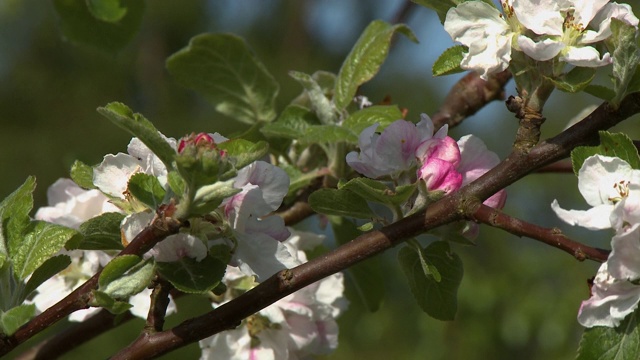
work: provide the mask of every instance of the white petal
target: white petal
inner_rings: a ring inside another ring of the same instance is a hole
[[[612,61],[610,54],[606,52],[600,59],[600,53],[594,48],[590,46],[578,47],[570,46],[565,49],[559,60],[581,67],[598,67],[605,66],[611,63]]]
[[[514,11],[519,21],[528,29],[539,35],[562,35],[563,29],[564,18],[560,12],[557,0],[514,0],[513,5]]]
[[[539,42],[535,42],[528,37],[522,35],[518,37],[518,45],[523,52],[533,59],[540,61],[546,61],[551,59],[558,55],[565,46],[565,44],[559,41],[551,39],[545,39]]]
[[[622,181],[631,180],[632,174],[632,167],[622,159],[598,155],[594,155],[586,159],[578,173],[578,186],[579,190],[589,205],[596,206],[603,204],[613,205],[611,198],[616,198],[620,196],[614,185]]]
[[[613,237],[611,245],[612,250],[607,261],[608,270],[611,275],[618,279],[624,279],[635,280],[640,279],[640,224],[634,224],[631,228]]]
[[[561,220],[571,225],[584,227],[591,230],[598,230],[610,228],[611,224],[609,220],[609,216],[613,210],[613,205],[600,205],[592,208],[586,211],[574,210],[567,210],[560,208],[557,200],[554,200],[551,205],[552,209]]]
[[[125,198],[123,194],[127,189],[128,182],[131,175],[142,170],[140,161],[134,157],[123,153],[118,153],[117,155],[107,154],[101,163],[94,170],[93,179],[94,185],[106,194],[123,199]]]

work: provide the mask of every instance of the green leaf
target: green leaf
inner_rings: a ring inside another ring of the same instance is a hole
[[[405,202],[415,191],[416,187],[412,185],[408,185],[399,187],[395,191],[390,189],[387,185],[380,181],[361,177],[350,180],[339,189],[349,190],[359,195],[366,200],[391,205],[399,205]]]
[[[431,244],[425,249],[418,249],[408,246],[401,248],[397,256],[402,269],[409,283],[410,288],[420,307],[429,315],[440,320],[453,320],[457,310],[457,291],[462,279],[463,273],[462,263],[459,257],[451,251],[448,242],[438,241]],[[424,267],[425,259],[427,264],[432,264],[441,276],[439,282],[435,273],[427,274]]]
[[[33,275],[29,278],[24,291],[24,297],[28,297],[30,293],[47,280],[56,274],[65,269],[71,264],[71,258],[66,255],[57,255],[47,260],[33,272]]]
[[[126,105],[116,102],[112,102],[103,107],[99,107],[96,111],[110,120],[119,127],[125,130],[134,136],[138,137],[164,164],[169,171],[174,168],[173,162],[176,152],[167,141],[153,125],[153,124],[142,115],[137,113],[134,114]]]
[[[638,45],[636,41],[637,29],[623,21],[613,18],[611,20],[611,30],[612,34],[605,42],[612,53],[613,63],[613,68],[612,73],[613,77],[614,89],[616,96],[612,99],[611,103],[617,106],[620,102],[628,93],[628,86],[634,76],[640,60],[638,53]]]
[[[170,171],[167,176],[167,181],[172,191],[176,194],[181,195],[179,194],[184,194],[186,185],[185,184],[184,180],[177,171]]]
[[[339,125],[312,125],[307,128],[303,137],[299,138],[300,144],[327,143],[349,142],[352,143],[357,142],[357,135],[351,131]]]
[[[196,215],[203,215],[213,211],[218,208],[224,199],[232,196],[242,191],[243,190],[233,187],[234,179],[232,179],[225,182],[219,181],[212,184],[201,187],[197,190],[192,203],[191,214]]]
[[[611,101],[615,96],[616,95],[613,89],[600,85],[589,85],[583,90],[587,93],[600,99],[607,101]]]
[[[324,95],[328,98],[332,99],[335,86],[336,75],[333,73],[325,71],[316,71],[310,77],[318,84]],[[301,106],[307,108],[311,108],[311,101],[308,93],[305,89],[301,94],[292,101],[291,104]]]
[[[289,105],[280,115],[276,121],[265,125],[260,131],[266,136],[271,137],[283,137],[289,139],[297,139],[303,136],[304,133],[309,126],[313,124],[319,124],[319,121],[313,112],[306,108],[298,105]]]
[[[439,57],[435,62],[432,68],[432,72],[433,76],[437,76],[448,75],[458,73],[466,71],[460,67],[460,64],[464,57],[464,56],[468,51],[468,47],[461,45],[456,45],[445,50]]]
[[[127,12],[127,8],[121,7],[120,0],[86,0],[87,5],[89,10],[94,17],[100,20],[113,23],[117,22],[123,18]]]
[[[362,109],[353,113],[343,122],[342,126],[352,131],[357,136],[366,128],[376,123],[380,124],[376,131],[384,130],[388,125],[397,120],[402,119],[402,114],[400,110],[397,106],[393,105],[394,106],[373,106]]]
[[[305,187],[311,183],[315,179],[321,176],[317,170],[305,173],[301,171],[296,166],[286,165],[285,166],[281,166],[290,178],[290,184],[287,196],[293,195],[299,190]]]
[[[93,182],[93,168],[78,160],[76,160],[72,165],[70,172],[71,179],[80,187],[87,190],[96,188]]]
[[[10,336],[16,331],[23,325],[27,323],[31,318],[35,316],[35,311],[36,309],[34,304],[29,304],[27,305],[20,305],[9,310],[5,312],[0,311],[0,328],[1,332],[5,334]]]
[[[348,292],[353,291],[352,297],[354,297],[361,301],[369,311],[374,312],[378,310],[385,294],[384,279],[379,257],[374,257],[359,263],[345,270],[345,277],[351,286],[346,287]],[[336,216],[328,216],[331,224],[337,244],[341,245],[351,241],[362,234],[355,225],[342,217]]]
[[[92,46],[108,52],[115,52],[121,49],[130,42],[137,32],[140,26],[144,12],[145,2],[137,0],[122,1],[124,8],[114,4],[118,0],[54,0],[54,6],[60,21],[60,27],[63,35],[72,42],[79,44]],[[124,10],[124,14],[118,14],[118,8]]]
[[[440,22],[444,24],[445,18],[446,20],[446,15],[449,9],[456,6],[465,0],[410,0],[413,2],[433,10],[436,12],[440,20]]]
[[[301,72],[291,71],[290,70],[289,75],[301,84],[306,92],[312,109],[319,119],[322,124],[335,124],[338,119],[338,111],[334,103],[329,100],[320,86],[310,75]]]
[[[251,124],[258,122],[269,122],[276,118],[275,105],[275,100],[280,87],[272,76],[240,37],[228,34],[202,34],[192,38],[187,48],[181,50],[169,57],[166,63],[168,71],[176,80],[181,85],[198,92],[216,106],[216,110],[241,122]]]
[[[162,277],[169,281],[177,289],[186,293],[205,293],[216,287],[220,282],[226,270],[226,263],[208,255],[199,262],[194,259],[188,257],[184,257],[180,260],[173,262],[157,262],[157,268]]]
[[[0,204],[0,216],[2,232],[0,235],[0,253],[12,258],[20,246],[20,244],[23,240],[23,234],[30,222],[29,213],[33,206],[33,194],[36,184],[34,177],[28,177],[26,181],[17,189],[3,200]]]
[[[80,226],[79,231],[82,236],[82,241],[75,247],[86,250],[123,250],[121,238],[121,223],[125,216],[124,214],[111,212],[109,213],[104,213],[88,220]]]
[[[265,141],[260,141],[255,143],[242,139],[232,139],[219,144],[218,143],[218,148],[227,152],[227,155],[234,159],[232,161],[236,169],[240,169],[265,156],[269,149],[268,143]]]
[[[330,215],[334,215],[367,219],[378,217],[373,213],[364,199],[358,195],[348,190],[326,189],[319,189],[310,195],[308,200],[309,204],[313,210],[319,213]]]
[[[166,192],[160,183],[157,177],[139,172],[130,177],[129,180],[127,190],[137,199],[152,209],[157,209],[159,205],[161,205]]]
[[[623,320],[619,326],[615,328],[603,327],[594,327],[585,329],[578,350],[577,360],[591,360],[595,359],[602,360],[633,360],[637,359],[640,352],[640,332],[639,328],[640,322],[639,310],[637,308],[636,311]]]
[[[595,76],[596,71],[595,68],[579,67],[575,67],[570,71],[566,74],[565,74],[560,78],[553,79],[549,78],[554,84],[558,89],[565,92],[574,93],[584,90],[591,82]]]
[[[617,157],[627,162],[634,169],[640,169],[640,156],[632,140],[625,133],[612,133],[605,131],[599,131],[600,141],[600,145],[593,147],[584,147],[586,146],[576,147],[571,153],[571,157],[574,173],[577,175],[585,160],[589,157],[597,154],[605,156]]]
[[[67,241],[77,234],[76,230],[59,225],[42,221],[33,221],[25,233],[23,239],[12,258],[15,274],[20,279],[24,279],[31,274],[47,260],[63,248]]]
[[[359,86],[373,78],[386,58],[388,53],[392,36],[397,32],[401,33],[408,37],[411,41],[418,42],[412,31],[404,24],[391,25],[381,20],[375,20],[364,31],[343,63],[337,78],[334,94],[334,102],[339,110],[347,107],[354,97]]]
[[[125,299],[142,291],[149,285],[154,275],[154,264],[151,259],[142,261],[140,257],[133,255],[124,255],[114,258],[105,268],[99,278],[99,290],[104,293],[115,299]]]
[[[114,314],[119,314],[123,313],[134,306],[127,302],[114,300],[114,298],[103,292],[98,290],[93,290],[91,293],[93,297],[89,302],[89,306],[100,307],[105,309]]]

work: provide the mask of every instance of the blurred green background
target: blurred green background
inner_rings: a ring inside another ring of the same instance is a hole
[[[53,3],[33,0],[1,0],[0,5],[0,164],[4,170],[0,179],[0,194],[3,198],[20,185],[29,174],[37,177],[36,207],[46,205],[46,188],[59,177],[66,177],[75,158],[92,165],[100,162],[104,154],[125,151],[130,137],[97,114],[95,109],[111,101],[121,101],[150,119],[167,136],[178,137],[193,131],[218,132],[229,136],[242,130],[243,126],[215,112],[213,107],[195,94],[174,84],[163,66],[166,57],[185,46],[193,35],[205,32],[233,32],[245,38],[281,85],[278,106],[280,110],[302,90],[287,74],[290,69],[310,73],[320,69],[335,72],[365,26],[373,19],[392,20],[405,4],[403,0],[317,0],[313,1],[201,0],[157,0],[147,2],[139,31],[124,49],[113,54],[65,40]],[[475,247],[453,246],[464,262],[465,274],[459,293],[459,311],[454,322],[441,322],[430,318],[417,307],[396,263],[396,249],[383,254],[386,298],[378,313],[367,313],[356,301],[340,320],[340,348],[326,359],[573,359],[582,330],[575,318],[581,300],[588,298],[587,278],[593,276],[598,265],[591,262],[580,263],[567,254],[541,244],[484,227]],[[409,109],[408,118],[417,122],[420,113],[434,114],[450,87],[461,75],[433,79],[429,70],[439,54],[453,44],[432,11],[413,5],[404,19],[420,39],[419,45],[399,37],[379,75],[360,90],[376,103],[389,95],[400,107]],[[551,214],[549,204],[556,197],[564,208],[587,208],[576,188],[577,180],[572,174],[533,175],[509,187],[509,198],[504,212],[544,226],[559,226],[575,239],[607,248],[611,234],[587,232],[564,225]],[[508,154],[518,122],[501,101],[493,103],[449,133],[455,138],[472,132],[502,157]],[[557,93],[547,105],[543,137],[551,136],[562,130],[570,119],[586,107],[600,101],[587,95]],[[66,356],[70,359],[104,358],[131,341],[144,323],[139,319],[106,334]],[[169,325],[210,309],[203,299],[180,299],[181,315],[169,317]],[[196,358],[199,353],[196,344],[163,358]],[[637,139],[640,134],[634,118],[616,128]],[[507,95],[516,93],[512,83],[508,84]],[[68,324],[61,323],[48,332],[53,332]]]

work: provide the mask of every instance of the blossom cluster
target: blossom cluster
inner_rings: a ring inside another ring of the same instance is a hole
[[[375,124],[367,128],[360,134],[359,141],[360,152],[347,153],[346,161],[353,169],[370,178],[378,178],[389,176],[395,179],[402,177],[403,173],[410,172],[417,166],[417,178],[424,183],[428,191],[441,191],[449,193],[454,191],[478,178],[500,162],[496,154],[488,150],[482,140],[473,135],[467,135],[456,141],[447,135],[448,125],[444,126],[434,133],[434,124],[427,115],[421,114],[421,121],[415,124],[405,120],[398,120],[392,123],[380,134],[375,131],[379,125]],[[506,198],[506,190],[501,190],[485,201],[486,205],[497,208],[503,208]]]
[[[557,58],[560,62],[582,67],[599,67],[612,63],[611,55],[607,52],[600,53],[597,45],[611,36],[611,19],[617,19],[637,28],[638,21],[628,4],[620,4],[606,0],[585,1],[581,0],[501,0],[503,13],[485,1],[472,1],[464,2],[448,11],[444,24],[444,28],[454,40],[468,47],[468,51],[461,62],[461,68],[477,71],[485,81],[489,75],[508,69],[514,51],[520,51],[536,61],[546,61]]]
[[[342,295],[344,288],[342,273],[337,273],[298,291],[278,301],[246,319],[235,329],[216,334],[199,342],[202,352],[201,359],[227,359],[234,360],[257,359],[273,360],[280,359],[303,359],[313,355],[322,355],[336,349],[338,342],[338,327],[335,319],[348,307],[348,302]],[[255,286],[255,282],[238,268],[228,266],[223,280],[228,290],[214,303],[214,307],[222,305]],[[292,236],[283,243],[295,259],[296,265],[308,261],[304,250],[311,250],[322,243],[324,236],[304,232],[292,231]]]
[[[577,225],[593,230],[612,229],[616,232],[611,241],[611,252],[606,262],[601,265],[591,287],[591,297],[582,303],[577,320],[585,327],[601,326],[614,327],[637,308],[640,300],[640,170],[633,169],[627,162],[619,158],[599,155],[594,155],[585,160],[578,174],[579,190],[587,202],[592,208],[587,211],[562,209],[555,199],[551,206],[560,219],[572,225]]]
[[[309,244],[299,236],[292,236],[281,217],[269,215],[280,206],[289,189],[289,178],[282,169],[263,161],[256,161],[238,170],[234,178],[226,181],[233,190],[232,195],[223,199],[216,209],[208,212],[207,220],[192,219],[188,227],[158,243],[143,256],[158,262],[175,262],[187,257],[199,262],[213,249],[223,245],[230,249],[231,257],[223,282],[231,289],[237,290],[234,284],[261,281],[280,270],[296,266],[306,261],[306,255],[298,248],[302,241],[307,248],[318,243]],[[177,197],[169,183],[170,174],[164,163],[138,138],[133,138],[127,147],[127,153],[109,154],[93,170],[93,189],[83,189],[70,179],[60,179],[47,190],[49,205],[38,209],[34,218],[78,229],[86,221],[107,213],[119,213],[124,218],[120,224],[121,242],[126,246],[146,227],[153,221],[156,212],[129,192],[131,177],[140,173],[154,177],[169,197]],[[269,332],[259,333],[256,326],[245,326],[220,334],[218,338],[241,337],[250,333],[252,340],[244,343],[243,354],[257,352],[271,352],[281,358],[282,351],[300,354],[324,353],[337,347],[337,326],[334,320],[346,306],[343,292],[342,275],[337,274],[289,296],[252,317],[281,330],[274,333],[271,345]],[[112,251],[84,250],[63,251],[73,261],[68,268],[46,281],[37,289],[38,293],[30,301],[42,312],[63,298],[105,266],[116,254]],[[218,134],[193,134],[179,141],[162,136],[178,156],[198,156],[213,150],[222,159],[227,155],[215,145],[228,140]],[[130,298],[131,312],[138,317],[147,318],[150,290],[146,289]],[[76,312],[70,316],[70,321],[81,321],[99,309],[90,308]],[[236,351],[239,345],[232,341],[216,346],[216,354]],[[205,359],[214,345],[203,346]],[[280,345],[276,339],[290,339],[291,344]],[[176,312],[172,299],[166,313]]]

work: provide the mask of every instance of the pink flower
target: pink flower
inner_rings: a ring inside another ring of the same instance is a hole
[[[499,157],[493,152],[489,150],[481,139],[473,135],[465,135],[458,142],[461,155],[461,160],[457,170],[463,175],[462,186],[463,186],[475,180],[497,165],[500,161]],[[484,201],[484,205],[499,209],[503,208],[506,201],[506,190],[502,189],[488,199]]]
[[[427,189],[430,191],[442,190],[448,193],[459,189],[462,183],[462,175],[458,172],[457,172],[453,163],[437,158],[431,158],[418,170],[418,176],[426,182]]]
[[[380,134],[376,133],[377,123],[363,130],[359,137],[360,152],[350,152],[346,157],[346,161],[353,169],[370,178],[377,178],[389,175],[394,176],[403,171],[409,170],[416,163],[415,154],[417,149],[424,141],[438,136],[442,137],[446,136],[446,127],[440,130],[437,134],[433,135],[433,124],[427,115],[421,114],[422,119],[417,125],[405,120],[398,120],[392,123]]]

